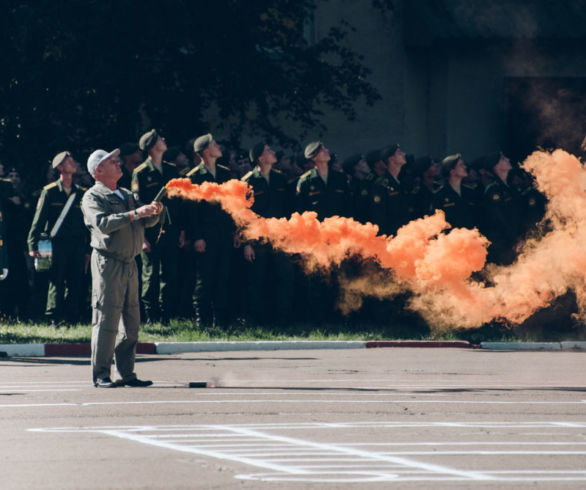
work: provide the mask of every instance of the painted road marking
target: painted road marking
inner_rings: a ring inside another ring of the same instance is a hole
[[[335,482],[339,483],[420,481],[425,482],[457,481],[480,482],[539,482],[586,481],[586,469],[537,469],[516,468],[529,458],[527,465],[535,468],[538,457],[546,457],[551,468],[554,457],[558,457],[559,465],[567,465],[567,455],[585,455],[586,451],[570,450],[585,445],[583,433],[575,429],[586,429],[586,422],[572,422],[544,421],[515,423],[503,422],[418,422],[306,423],[203,425],[69,427],[28,429],[37,432],[51,432],[98,433],[153,446],[244,464],[265,470],[261,473],[238,474],[235,478],[260,481]],[[366,442],[362,441],[337,443],[328,442],[324,439],[332,436],[332,430],[341,430],[343,438],[352,435],[354,439],[366,434],[365,429],[376,429],[377,437],[419,439],[452,427],[479,429],[465,434],[471,441],[439,442],[441,438],[403,442]],[[474,466],[479,468],[478,456],[505,455],[512,468],[491,468],[471,470],[443,464],[445,456],[459,456],[454,460],[463,465],[468,455],[476,458]],[[492,440],[498,433],[487,434],[485,429],[501,429],[508,434],[512,432],[526,439],[529,435],[528,431],[537,428],[555,430],[558,437],[578,439],[565,441],[549,439],[545,442],[533,441],[498,441]],[[417,446],[434,446],[434,451],[404,450]],[[290,432],[302,430],[305,437],[291,437]],[[433,458],[440,458],[442,464],[433,463]],[[525,456],[521,462],[515,460],[515,456]],[[453,450],[459,446],[466,446],[466,450]],[[392,446],[396,451],[381,450]],[[389,429],[400,429],[400,433],[393,432]],[[491,450],[479,450],[490,445]]]
[[[390,399],[372,400],[349,400],[337,398],[322,400],[301,398],[292,400],[274,399],[244,399],[192,400],[156,400],[134,401],[112,401],[90,402],[68,403],[67,405],[80,407],[99,406],[165,405],[178,404],[265,404],[269,403],[278,404],[351,404],[458,404],[483,405],[581,405],[586,404],[586,400],[566,401],[500,401],[482,400],[478,401],[470,400],[426,400],[406,399],[394,400]],[[27,408],[57,406],[64,406],[64,403],[12,403],[10,404],[0,404],[0,408]]]

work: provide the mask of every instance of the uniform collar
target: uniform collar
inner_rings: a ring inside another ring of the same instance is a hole
[[[62,183],[60,179],[57,179],[56,182],[58,188],[60,192],[65,192],[65,190]],[[73,192],[77,190],[78,187],[73,181],[70,189],[72,193]]]
[[[94,185],[95,188],[102,194],[106,195],[115,193],[115,190],[110,189],[110,188],[103,183],[98,181],[96,181]]]

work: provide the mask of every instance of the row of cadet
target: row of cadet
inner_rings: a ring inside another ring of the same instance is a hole
[[[139,202],[149,204],[171,178],[186,177],[194,183],[213,182],[222,183],[237,177],[249,184],[254,194],[253,210],[262,217],[288,218],[292,212],[315,211],[320,219],[335,215],[378,224],[381,234],[394,235],[403,224],[441,209],[454,227],[476,227],[490,240],[489,257],[490,262],[506,265],[514,261],[516,247],[544,215],[545,199],[534,187],[531,177],[499,151],[468,163],[458,154],[448,156],[438,163],[433,157],[409,158],[397,143],[340,161],[320,141],[308,143],[301,159],[277,153],[262,141],[250,149],[247,160],[232,151],[229,159],[210,133],[191,140],[182,152],[179,147],[168,148],[165,138],[154,129],[142,135],[138,144],[126,143],[120,149],[122,175],[118,186],[131,189]],[[201,327],[231,324],[242,317],[260,324],[342,322],[335,305],[339,294],[336,273],[325,276],[303,274],[302,255],[288,256],[263,243],[243,243],[231,219],[218,204],[164,198],[165,210],[158,226],[147,230],[142,253],[137,259],[141,273],[140,298],[143,321],[168,323],[173,318],[195,319]],[[34,208],[14,168],[0,184],[0,314],[10,319],[44,318],[57,325],[90,320],[89,236],[80,209],[81,196],[93,180],[66,150],[53,157],[51,168],[59,177],[42,188]],[[386,314],[363,311],[362,321],[387,321]],[[356,263],[350,267],[354,276],[361,273]],[[365,308],[379,308],[374,302]]]

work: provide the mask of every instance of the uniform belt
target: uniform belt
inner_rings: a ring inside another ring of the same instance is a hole
[[[126,259],[124,259],[112,253],[103,250],[95,249],[94,247],[94,251],[98,254],[103,256],[104,257],[115,260],[125,263],[132,263],[134,260],[134,258]]]

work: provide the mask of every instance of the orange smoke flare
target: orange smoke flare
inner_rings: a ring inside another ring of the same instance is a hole
[[[359,295],[373,295],[396,294],[401,287],[413,292],[410,307],[420,312],[435,327],[464,327],[477,326],[497,318],[505,318],[512,322],[521,322],[570,288],[575,290],[582,312],[586,307],[584,284],[586,277],[586,255],[583,250],[586,239],[586,174],[579,160],[566,152],[558,150],[552,153],[535,152],[524,163],[523,167],[534,175],[539,189],[549,200],[546,217],[553,225],[552,230],[539,240],[529,240],[514,265],[504,267],[490,266],[486,268],[487,282],[471,279],[472,274],[484,268],[489,241],[475,229],[451,229],[442,211],[411,222],[399,229],[395,238],[378,234],[378,226],[369,223],[362,224],[348,218],[332,217],[319,221],[315,212],[293,213],[290,219],[262,218],[251,210],[253,199],[246,183],[235,180],[222,184],[210,183],[195,186],[187,179],[174,179],[167,184],[168,195],[194,200],[206,200],[220,203],[223,209],[232,216],[244,239],[269,242],[276,248],[291,254],[301,254],[309,270],[339,266],[348,257],[353,255],[372,260],[388,271],[387,280],[376,274],[376,285],[365,276],[344,284],[353,303],[360,305]]]

